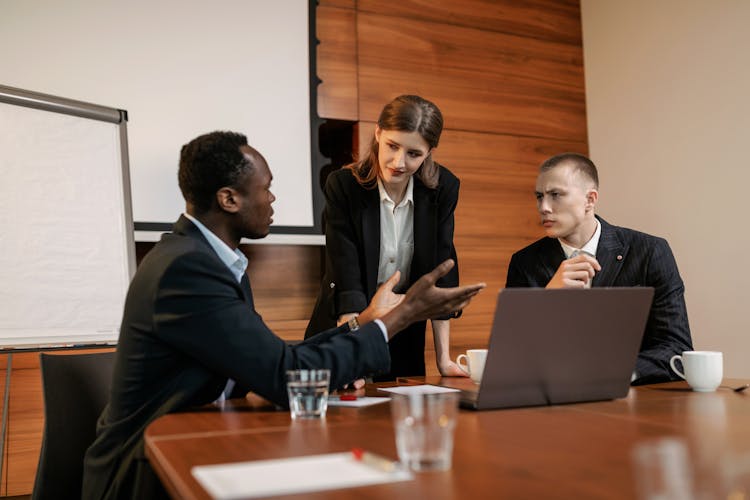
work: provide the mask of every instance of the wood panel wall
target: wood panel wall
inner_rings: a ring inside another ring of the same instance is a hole
[[[579,0],[321,0],[318,9],[318,68],[322,83],[319,88],[318,113],[325,118],[358,122],[358,134],[352,141],[367,146],[382,105],[401,93],[416,93],[436,102],[445,115],[445,131],[435,157],[462,179],[460,198],[456,216],[456,241],[462,282],[486,281],[489,286],[452,326],[452,356],[468,348],[486,345],[497,291],[503,286],[510,254],[542,235],[534,206],[533,190],[537,167],[545,157],[564,151],[587,152],[586,123]],[[287,340],[301,339],[317,293],[322,270],[322,249],[314,246],[244,245],[243,249],[250,259],[249,273],[258,310],[272,329]],[[41,441],[42,402],[37,353],[28,353],[14,356],[8,441],[0,495],[22,495],[31,493]],[[428,340],[428,374],[436,374],[432,341]],[[137,253],[141,258],[153,245],[140,242]],[[4,357],[0,356],[0,376],[4,376]]]
[[[489,286],[469,307],[460,319],[452,323],[451,350],[454,357],[466,348],[484,346],[488,339],[497,292],[504,286],[507,266],[513,252],[542,236],[533,194],[537,167],[547,157],[565,151],[587,152],[585,100],[579,1],[534,0],[525,2],[486,0],[451,1],[447,0],[359,0],[352,9],[356,15],[356,38],[360,153],[370,144],[375,122],[383,105],[398,94],[415,93],[434,101],[444,113],[445,129],[434,157],[462,179],[455,234],[462,283],[485,281]],[[430,347],[427,369],[429,374],[437,374]]]

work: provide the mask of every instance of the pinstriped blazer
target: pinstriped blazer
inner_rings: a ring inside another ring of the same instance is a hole
[[[671,356],[693,348],[684,296],[684,286],[671,250],[665,239],[629,229],[612,225],[597,216],[602,228],[596,258],[603,269],[592,279],[592,287],[652,286],[656,289],[635,369],[637,377],[633,384],[654,383],[678,379],[670,370],[669,363]],[[512,255],[507,275],[506,287],[545,287],[566,257],[561,246],[556,239],[544,237]]]

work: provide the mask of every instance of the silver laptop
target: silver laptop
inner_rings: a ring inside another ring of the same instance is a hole
[[[651,287],[595,288],[582,290],[566,289],[512,288],[501,290],[498,296],[482,382],[478,387],[466,378],[462,380],[441,378],[439,384],[462,389],[462,406],[475,409],[486,409],[545,405],[614,399],[627,395],[649,312],[654,291]]]

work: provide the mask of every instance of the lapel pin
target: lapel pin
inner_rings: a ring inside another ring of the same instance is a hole
[[[617,255],[616,259],[619,261],[621,261],[623,258],[623,256],[621,255]]]

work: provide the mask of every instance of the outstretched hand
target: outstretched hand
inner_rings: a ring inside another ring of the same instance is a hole
[[[404,300],[405,294],[393,293],[393,288],[398,285],[400,278],[400,271],[397,271],[380,286],[365,310],[359,315],[359,322],[362,324],[380,318],[389,312]]]
[[[475,295],[487,285],[483,283],[449,288],[436,287],[436,281],[450,271],[455,264],[453,260],[449,259],[440,264],[431,272],[424,275],[408,289],[402,302],[381,318],[386,325],[390,337],[394,334],[414,322],[451,314],[466,307]]]

